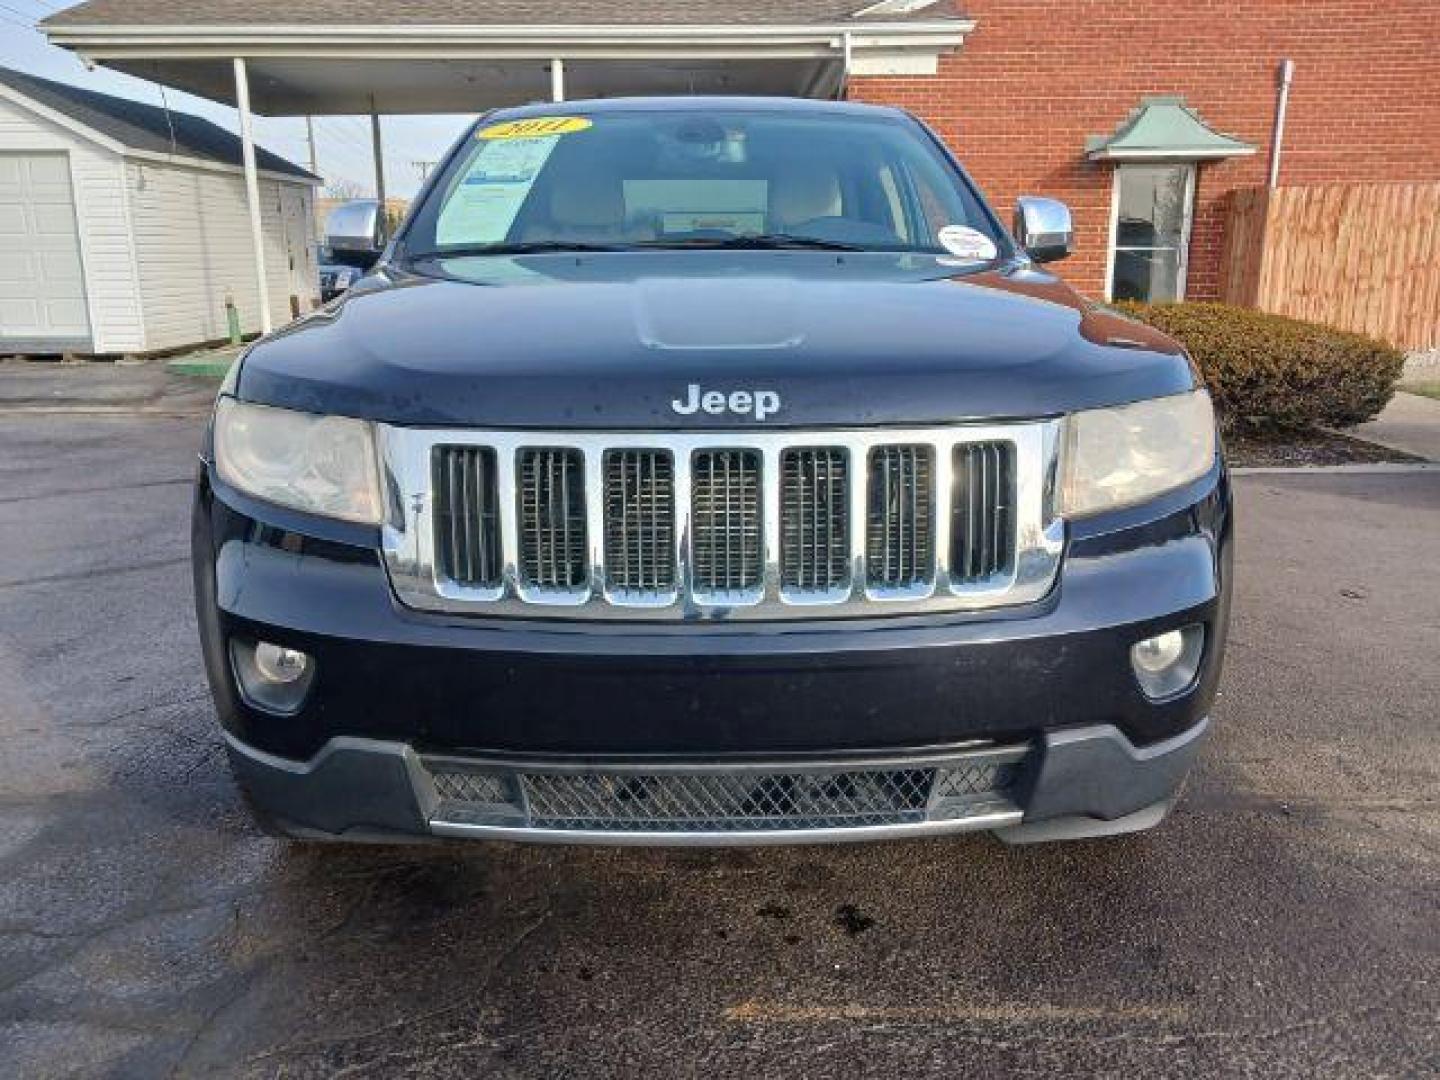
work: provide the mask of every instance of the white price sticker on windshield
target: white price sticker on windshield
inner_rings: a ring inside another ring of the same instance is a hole
[[[466,172],[442,208],[436,225],[436,242],[442,246],[501,242],[505,239],[539,172],[545,164],[554,148],[559,135],[540,137],[509,137],[486,141],[471,161]]]
[[[952,255],[963,259],[977,261],[989,261],[997,258],[998,250],[995,244],[988,236],[968,226],[954,225],[947,225],[938,232],[937,238],[941,246]]]

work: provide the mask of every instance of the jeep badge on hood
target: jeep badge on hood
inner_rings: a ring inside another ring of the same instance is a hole
[[[712,415],[719,415],[728,412],[739,415],[752,415],[756,421],[763,421],[782,407],[779,394],[772,390],[736,390],[726,394],[715,390],[705,391],[699,384],[690,383],[687,390],[686,400],[673,399],[670,406],[677,414],[689,416],[701,410]]]

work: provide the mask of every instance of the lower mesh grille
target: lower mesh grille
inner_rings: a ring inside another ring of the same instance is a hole
[[[908,589],[928,583],[932,579],[934,554],[933,488],[933,459],[929,446],[879,446],[871,452],[869,467],[867,558],[867,579],[870,586],[888,589]]]
[[[743,771],[704,773],[574,772],[523,770],[508,774],[478,772],[441,766],[430,773],[446,819],[477,819],[535,829],[631,832],[694,832],[775,831],[903,824],[978,815],[1013,806],[1010,796],[1019,784],[1025,760],[1023,748],[995,757],[902,768],[858,768],[842,771]]]
[[[707,593],[730,593],[758,589],[762,579],[762,562],[760,515],[760,454],[749,450],[707,450],[696,452],[692,462],[692,510],[693,584],[696,591]]]
[[[520,573],[525,584],[536,588],[577,589],[587,582],[585,498],[582,455],[578,450],[563,448],[542,448],[521,450],[519,465],[519,509]]]

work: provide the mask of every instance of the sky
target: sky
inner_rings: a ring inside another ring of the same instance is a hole
[[[69,5],[59,0],[0,0],[0,65],[97,91],[200,115],[229,130],[239,132],[236,110],[170,88],[162,92],[157,84],[101,68],[88,71],[72,52],[51,46],[34,26],[37,21]],[[452,145],[470,116],[399,116],[382,118],[382,127],[387,195],[411,197],[420,185],[421,171],[416,162],[434,162]],[[359,194],[373,195],[375,186],[369,121],[366,117],[316,117],[318,172],[329,182],[344,180],[358,186]],[[260,145],[302,166],[309,165],[304,119],[256,117],[255,138]]]

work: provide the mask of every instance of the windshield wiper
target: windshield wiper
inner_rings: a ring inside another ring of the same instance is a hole
[[[632,247],[655,249],[779,250],[811,250],[856,252],[870,250],[861,245],[785,233],[760,233],[720,237],[685,237],[635,242]]]
[[[631,245],[549,240],[544,241],[504,242],[458,246],[445,249],[407,253],[410,259],[435,259],[458,258],[493,255],[511,255],[530,254],[608,252],[624,250]]]

